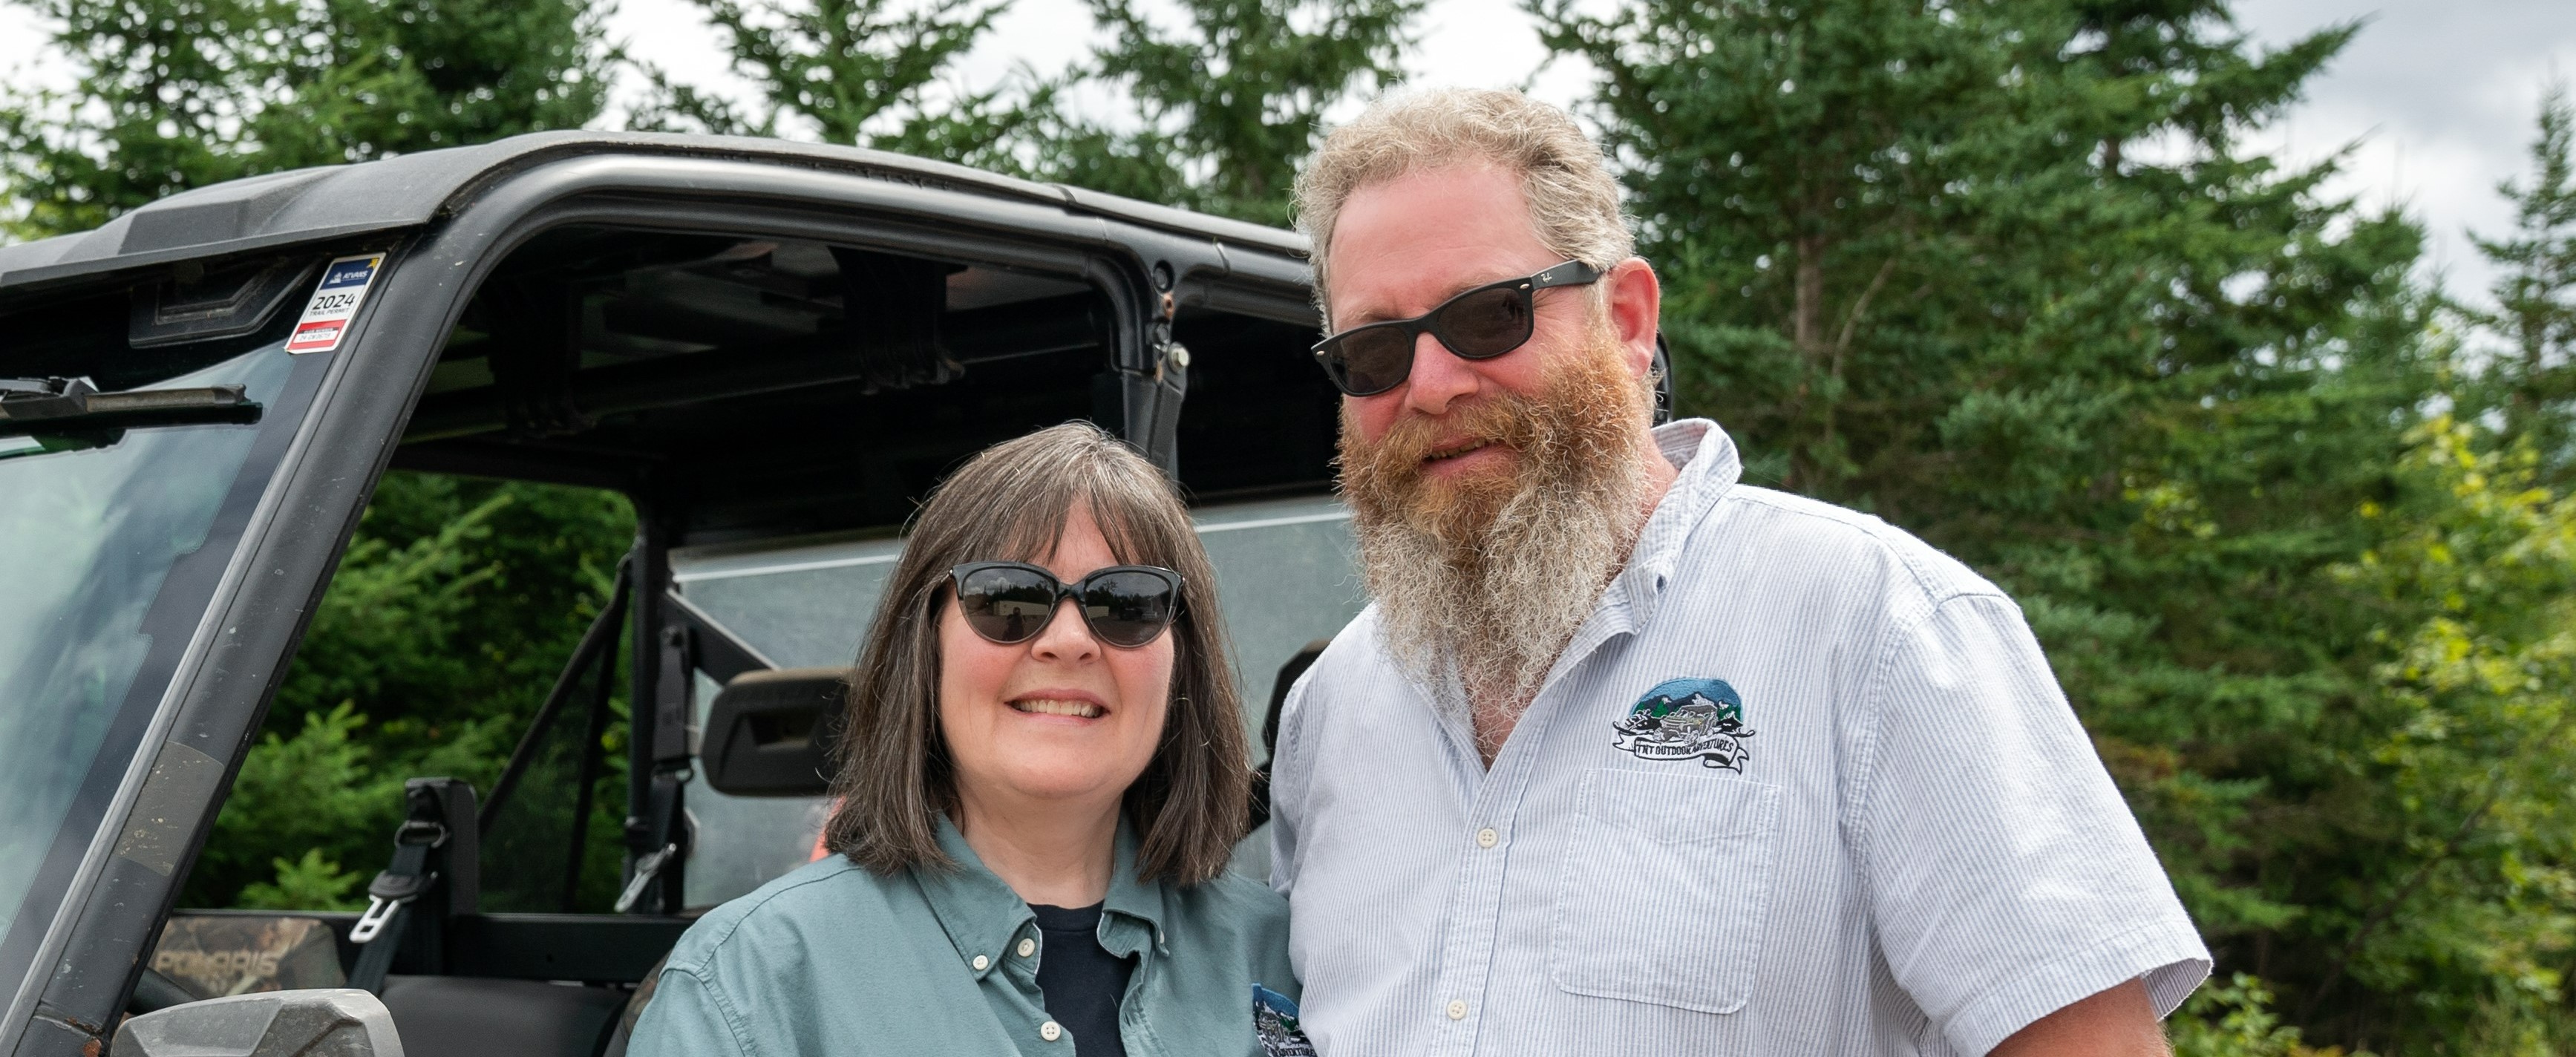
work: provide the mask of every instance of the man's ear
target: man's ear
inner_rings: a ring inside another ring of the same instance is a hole
[[[1660,312],[1660,283],[1650,265],[1640,257],[1630,257],[1614,266],[1601,280],[1606,290],[1606,306],[1615,335],[1622,348],[1624,362],[1634,377],[1645,377],[1654,367]]]

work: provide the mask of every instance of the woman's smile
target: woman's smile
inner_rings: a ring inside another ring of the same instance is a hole
[[[1033,693],[1009,700],[1006,704],[1014,710],[1028,715],[1087,720],[1101,718],[1107,711],[1096,696],[1082,692],[1050,689]]]

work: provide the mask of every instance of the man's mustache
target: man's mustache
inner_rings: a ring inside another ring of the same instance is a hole
[[[1379,488],[1390,488],[1408,493],[1419,484],[1432,453],[1466,443],[1499,445],[1525,456],[1539,432],[1535,402],[1518,394],[1498,393],[1482,397],[1439,416],[1408,413],[1398,417],[1375,443],[1358,447],[1362,465],[1348,468]]]

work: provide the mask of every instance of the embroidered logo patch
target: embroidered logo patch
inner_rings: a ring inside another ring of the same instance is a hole
[[[1255,982],[1252,986],[1252,1006],[1254,1025],[1266,1057],[1316,1057],[1317,1050],[1298,1026],[1298,1003]]]
[[[1627,715],[1614,724],[1614,746],[1647,760],[1699,759],[1704,767],[1742,771],[1749,756],[1742,743],[1756,732],[1745,727],[1741,695],[1724,680],[1711,678],[1687,678],[1666,681],[1651,689],[1633,705]]]

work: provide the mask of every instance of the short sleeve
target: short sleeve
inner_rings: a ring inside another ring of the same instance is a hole
[[[695,973],[666,967],[632,1033],[627,1057],[759,1057],[741,1029],[736,1012]]]
[[[2151,849],[2075,717],[2017,607],[1999,595],[1956,596],[1893,631],[1869,693],[1875,732],[1860,777],[1855,838],[1864,863],[1872,915],[1889,970],[1955,1049],[1984,1054],[2025,1025],[2085,997],[2132,979],[2144,979],[2159,1016],[2169,1013],[2207,976],[2211,959]]]
[[[1283,703],[1278,745],[1273,757],[1270,790],[1271,887],[1284,898],[1293,888],[1297,864],[1297,845],[1302,812],[1302,793],[1306,786],[1307,754],[1302,750],[1303,700],[1316,672],[1312,666],[1292,686]]]

